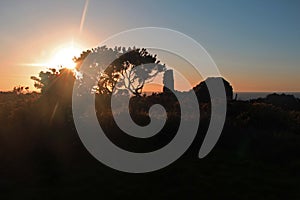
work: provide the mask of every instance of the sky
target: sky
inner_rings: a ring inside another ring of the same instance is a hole
[[[219,1],[215,0],[208,1],[181,1],[161,0],[145,1],[123,0],[116,1],[76,0],[63,1],[57,0],[11,0],[9,1],[0,1],[0,91],[12,90],[13,86],[24,85],[33,89],[33,82],[29,76],[36,75],[46,67],[38,64],[49,62],[60,49],[73,45],[78,49],[85,50],[96,46],[102,41],[112,35],[129,29],[141,27],[162,27],[179,31],[191,37],[201,44],[209,53],[217,65],[221,73],[233,86],[235,91],[242,92],[259,91],[263,92],[300,91],[299,75],[300,71],[300,1],[294,0],[254,0],[250,1],[240,0]]]

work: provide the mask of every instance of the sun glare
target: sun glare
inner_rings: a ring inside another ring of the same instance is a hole
[[[70,46],[64,46],[60,48],[56,49],[51,59],[50,60],[47,65],[53,67],[58,67],[62,66],[62,67],[70,69],[74,69],[76,66],[75,62],[73,60],[74,56],[79,56],[82,51],[80,48],[73,45],[68,45]]]

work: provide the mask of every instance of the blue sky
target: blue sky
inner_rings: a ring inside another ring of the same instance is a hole
[[[249,1],[240,0],[222,1],[141,1],[128,0],[118,1],[103,1],[89,0],[83,31],[79,34],[79,27],[85,1],[55,1],[35,0],[20,1],[5,1],[0,3],[0,77],[0,90],[10,90],[14,85],[31,84],[29,77],[38,73],[42,69],[37,67],[21,66],[20,63],[33,63],[45,59],[60,44],[74,40],[84,48],[92,48],[110,35],[132,28],[151,26],[170,28],[187,34],[199,42],[210,54],[218,66],[223,76],[229,80],[238,91],[300,91],[299,75],[300,69],[300,1],[255,0]]]

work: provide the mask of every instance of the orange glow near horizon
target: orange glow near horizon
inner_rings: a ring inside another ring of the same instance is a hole
[[[21,49],[20,53],[13,55],[17,57],[8,57],[4,59],[3,66],[9,66],[6,68],[2,68],[2,72],[3,77],[0,81],[1,91],[10,91],[15,86],[21,85],[24,86],[29,86],[31,91],[37,91],[33,86],[33,82],[30,78],[30,76],[38,76],[39,71],[44,71],[48,68],[58,68],[61,66],[72,69],[76,66],[72,59],[75,56],[79,56],[81,52],[91,48],[92,47],[87,48],[86,46],[96,46],[91,44],[96,42],[95,37],[93,41],[89,41],[88,39],[86,44],[82,39],[69,42],[64,42],[69,40],[64,37],[64,41],[60,40],[57,44],[54,39],[52,42],[41,41],[39,51],[32,52]],[[272,72],[257,74],[253,73],[244,74],[239,71],[232,71],[223,66],[219,66],[222,76],[232,85],[235,92],[295,92],[299,91],[299,83],[296,81],[298,74],[289,75],[289,79],[288,80],[285,75],[278,78],[276,75],[272,76]],[[174,73],[175,89],[181,91],[187,91],[198,84],[203,80],[200,75],[196,73],[190,65],[190,64],[179,58],[158,50],[156,53],[161,61],[172,68],[180,70],[190,83],[190,85],[184,84],[182,78],[176,73]],[[162,91],[162,86],[155,85],[145,85],[143,92],[158,92]],[[160,74],[156,80],[156,84],[162,84],[162,76]],[[13,67],[8,67],[13,65],[17,62],[21,63]],[[25,63],[19,62],[23,60]],[[20,57],[23,53],[24,56]],[[257,77],[254,80],[253,77]]]

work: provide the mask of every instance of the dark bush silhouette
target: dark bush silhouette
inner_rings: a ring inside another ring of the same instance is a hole
[[[215,81],[215,78],[213,77],[209,77],[204,81],[200,83],[192,89],[195,91],[195,92],[197,96],[199,101],[204,102],[210,102],[210,97],[209,92],[207,87],[206,82]],[[223,77],[222,79],[224,84],[227,100],[232,100],[233,98],[233,88],[228,81],[226,81]]]
[[[279,107],[283,109],[292,110],[298,110],[299,112],[300,108],[299,99],[295,98],[293,95],[279,94],[274,93],[269,95],[268,95],[264,98],[260,98],[256,100],[252,100],[252,102],[260,102],[274,105],[275,106]]]

